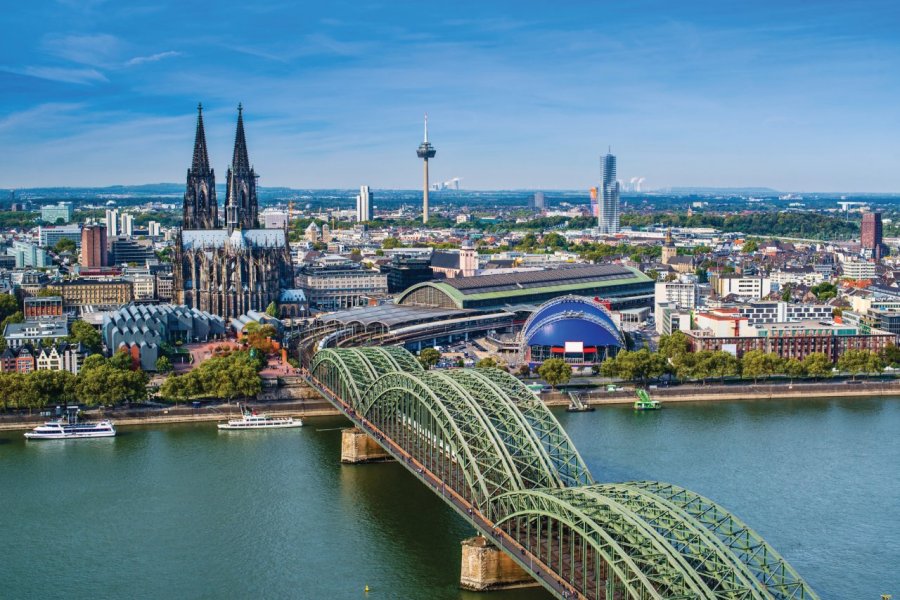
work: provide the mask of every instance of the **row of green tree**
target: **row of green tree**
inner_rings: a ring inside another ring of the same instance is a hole
[[[652,352],[645,348],[635,351],[623,351],[600,365],[599,372],[604,376],[645,383],[650,380],[659,379],[667,375],[672,375],[683,381],[692,380],[704,382],[739,377],[755,380],[775,376],[783,376],[791,378],[823,378],[832,376],[834,367],[843,373],[853,375],[880,373],[886,366],[900,365],[900,349],[891,345],[877,353],[866,350],[846,350],[834,364],[826,354],[818,352],[809,354],[803,360],[782,358],[776,354],[755,350],[745,353],[740,360],[730,353],[721,351],[708,351],[690,352],[690,343],[683,333],[677,332],[669,336],[661,336],[658,352]]]
[[[802,213],[763,211],[747,213],[732,214],[698,213],[693,214],[660,212],[644,213],[625,213],[620,216],[622,226],[643,227],[661,223],[677,227],[711,227],[727,232],[741,232],[749,235],[768,236],[790,236],[817,239],[847,239],[858,235],[860,226],[857,221],[849,221],[837,216],[815,213]]]
[[[50,405],[76,402],[90,406],[113,405],[125,401],[139,401],[146,398],[148,378],[143,371],[133,369],[131,356],[124,352],[119,352],[107,359],[97,353],[86,357],[78,376],[66,371],[41,370],[28,373],[0,372],[0,405],[4,409],[10,408],[23,409],[39,409]]]
[[[216,356],[201,363],[198,367],[183,375],[170,375],[164,382],[159,391],[160,398],[175,402],[183,402],[196,398],[210,398],[227,399],[248,398],[257,396],[262,391],[262,382],[259,372],[264,367],[264,360],[258,356],[254,357],[247,351],[237,351],[220,356]]]

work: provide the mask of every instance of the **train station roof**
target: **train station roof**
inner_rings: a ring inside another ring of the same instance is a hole
[[[418,306],[408,306],[391,303],[381,305],[357,307],[322,316],[321,320],[327,323],[336,322],[345,325],[358,324],[365,327],[373,325],[381,325],[389,329],[441,319],[463,316],[474,311]]]
[[[652,295],[653,280],[634,268],[615,265],[576,264],[559,266],[552,269],[445,279],[417,284],[407,289],[398,297],[397,302],[409,306],[436,306],[464,308],[501,308],[524,304],[538,305],[547,300],[565,294],[595,295],[614,298],[625,295],[633,295],[641,300],[648,293]]]

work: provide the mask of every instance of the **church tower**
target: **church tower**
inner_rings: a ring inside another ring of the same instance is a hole
[[[191,168],[187,171],[187,181],[183,209],[183,229],[218,229],[218,207],[216,197],[214,170],[210,168],[202,114],[202,105],[198,105],[198,114],[194,148]]]
[[[238,110],[238,117],[232,163],[228,170],[227,178],[226,209],[226,226],[230,229],[253,229],[258,227],[257,176],[249,161],[242,116],[242,107],[239,103]]]
[[[671,227],[667,229],[664,243],[662,247],[661,262],[666,265],[670,263],[672,259],[677,256],[677,250],[672,237]]]

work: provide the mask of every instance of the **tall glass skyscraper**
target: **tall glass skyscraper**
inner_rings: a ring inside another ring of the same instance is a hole
[[[602,171],[603,169],[600,203],[598,213],[598,226],[600,234],[614,234],[619,232],[619,210],[620,188],[617,178],[616,169],[616,157],[609,153],[602,158]]]

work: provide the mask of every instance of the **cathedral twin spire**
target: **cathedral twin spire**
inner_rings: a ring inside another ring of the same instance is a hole
[[[184,219],[183,229],[219,229],[214,170],[210,167],[202,115],[202,105],[198,105],[198,114],[194,148],[191,167],[188,171],[183,213]],[[228,229],[251,229],[258,226],[258,201],[256,180],[257,176],[249,160],[242,116],[242,106],[239,104],[237,127],[232,162],[227,173],[225,216],[225,224]]]

